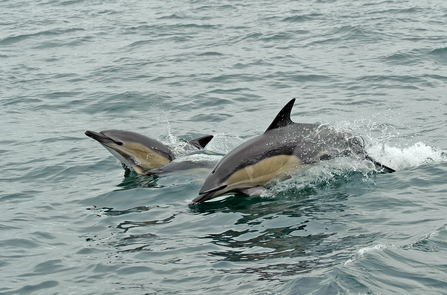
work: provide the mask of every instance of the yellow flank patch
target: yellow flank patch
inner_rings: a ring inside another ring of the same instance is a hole
[[[267,158],[253,165],[249,166],[237,171],[226,180],[224,184],[229,185],[224,191],[228,191],[233,189],[250,187],[259,185],[264,186],[276,179],[283,179],[289,176],[290,173],[302,166],[301,162],[296,156],[282,155]]]
[[[118,148],[128,155],[132,156],[136,163],[141,167],[146,170],[159,168],[170,162],[170,160],[164,157],[143,145],[139,143],[126,143]]]

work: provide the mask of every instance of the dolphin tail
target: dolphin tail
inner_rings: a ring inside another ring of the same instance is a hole
[[[365,159],[370,161],[376,165],[378,167],[379,167],[384,170],[384,172],[390,173],[395,172],[397,171],[389,167],[378,162],[368,155],[365,155]]]
[[[189,141],[189,143],[199,149],[205,148],[206,145],[210,142],[213,137],[213,135],[209,135],[201,137]]]

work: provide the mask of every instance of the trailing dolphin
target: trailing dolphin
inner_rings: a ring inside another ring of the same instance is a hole
[[[211,170],[224,155],[224,154],[214,152],[207,150],[200,150],[175,159],[169,163],[159,168],[146,171],[146,175],[157,175],[170,173],[184,170],[197,169],[207,169]]]
[[[365,153],[363,139],[348,132],[339,132],[326,125],[293,123],[290,116],[295,99],[291,99],[278,114],[271,124],[263,134],[247,141],[234,149],[222,158],[207,177],[199,192],[199,196],[194,199],[193,203],[202,202],[230,192],[245,192],[249,194],[254,192],[277,181],[289,178],[292,173],[304,165],[311,164],[323,160],[327,160],[335,157],[355,155],[373,162],[377,166],[387,172],[394,172],[394,170],[379,163]]]
[[[147,170],[157,169],[171,162],[176,157],[168,146],[159,141],[134,132],[119,130],[106,130],[101,132],[87,131],[85,133],[86,135],[96,140],[117,158],[121,161],[124,169],[128,169],[132,168],[139,174],[145,175]],[[188,143],[197,149],[204,148],[213,137],[212,135],[208,135],[189,141]]]

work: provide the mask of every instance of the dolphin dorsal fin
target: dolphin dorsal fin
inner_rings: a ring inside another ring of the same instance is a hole
[[[270,125],[267,129],[266,131],[286,126],[293,123],[293,122],[290,117],[291,113],[295,100],[295,98],[291,100],[281,109],[281,110],[277,115]]]
[[[197,148],[200,149],[205,148],[206,145],[210,142],[213,137],[213,135],[209,135],[201,137],[192,140],[188,142]]]

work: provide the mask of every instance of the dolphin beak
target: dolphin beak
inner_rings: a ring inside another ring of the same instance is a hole
[[[199,196],[197,196],[197,197],[193,199],[192,204],[193,205],[197,204],[201,202],[203,202],[207,200],[211,199],[212,195],[213,194],[199,194]]]
[[[105,137],[101,134],[97,132],[91,131],[87,131],[89,130],[85,131],[85,135],[90,137],[96,140],[100,140],[101,139]]]
[[[115,140],[111,138],[104,135],[104,134],[92,131],[87,131],[89,130],[85,131],[85,135],[90,137],[96,140],[100,143],[102,144],[109,143],[114,143],[121,146],[124,143]]]
[[[220,185],[220,186],[204,191],[199,193],[199,196],[195,198],[192,202],[192,204],[196,204],[202,202],[212,199],[217,196],[216,195],[215,192],[219,191],[226,188],[228,186],[226,185]]]

